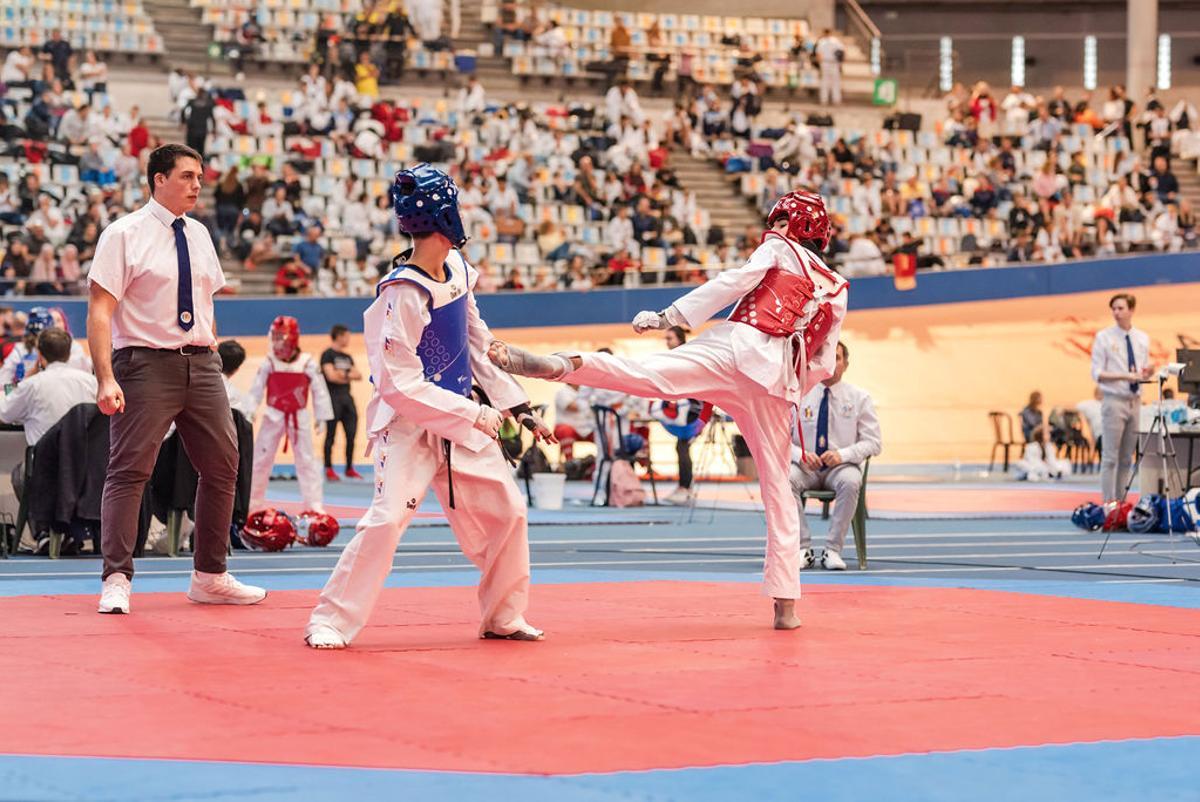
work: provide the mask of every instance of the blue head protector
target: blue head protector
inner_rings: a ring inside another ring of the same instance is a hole
[[[26,334],[36,336],[46,329],[55,327],[55,320],[48,308],[39,306],[30,309],[27,316],[26,329]]]
[[[398,171],[390,191],[391,201],[401,230],[410,235],[436,232],[446,237],[454,247],[461,248],[467,240],[457,202],[458,189],[448,175],[426,163],[422,163],[411,169]]]
[[[1093,502],[1082,504],[1074,510],[1071,520],[1073,524],[1082,529],[1089,531],[1097,531],[1103,527],[1105,520],[1105,513],[1103,508]]]

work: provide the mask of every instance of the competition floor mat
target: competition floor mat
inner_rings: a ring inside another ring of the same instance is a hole
[[[761,512],[733,507],[533,510],[531,621],[549,633],[541,644],[479,641],[473,585],[478,579],[430,500],[401,544],[377,613],[350,650],[314,653],[302,644],[303,623],[372,490],[345,483],[328,491],[344,529],[330,548],[232,555],[231,571],[271,590],[264,604],[247,608],[207,608],[185,600],[189,557],[141,559],[130,616],[97,616],[98,561],[89,556],[58,560],[21,556],[0,562],[0,671],[11,682],[1,704],[0,801],[445,799],[620,800],[1005,800],[1195,800],[1200,760],[1200,545],[1186,538],[1143,543],[1119,534],[1099,560],[1100,535],[1073,530],[1063,510],[1049,517],[872,518],[868,523],[868,568],[860,571],[848,546],[846,572],[805,571],[799,632],[775,632],[760,584],[764,527]],[[295,483],[280,482],[268,494],[277,503],[294,502]],[[810,514],[815,546],[823,545],[827,523]],[[939,493],[983,489],[937,485]],[[1084,487],[1039,490],[1068,496]]]
[[[481,641],[474,638],[475,602],[470,588],[388,589],[363,637],[345,652],[316,652],[303,646],[301,635],[314,592],[279,591],[251,610],[190,605],[180,594],[140,594],[132,616],[95,616],[90,598],[69,595],[0,600],[1,671],[10,678],[32,664],[46,688],[70,688],[86,665],[88,691],[65,705],[49,705],[41,694],[18,694],[6,704],[8,742],[31,754],[209,760],[546,775],[650,770],[1190,735],[1200,721],[1200,696],[1178,691],[1200,680],[1200,610],[1158,609],[1150,620],[1137,605],[973,590],[847,586],[814,588],[805,596],[803,630],[783,633],[768,628],[769,604],[747,583],[652,582],[539,585],[533,594],[534,618],[550,637],[537,644]]]

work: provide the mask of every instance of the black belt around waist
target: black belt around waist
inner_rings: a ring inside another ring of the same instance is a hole
[[[130,350],[141,350],[154,352],[173,353],[178,353],[182,355],[189,356],[205,354],[211,354],[214,350],[209,346],[188,345],[177,348],[155,348],[144,346],[128,346],[117,350],[113,353]]]

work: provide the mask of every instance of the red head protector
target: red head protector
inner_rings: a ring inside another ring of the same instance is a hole
[[[341,527],[333,516],[311,510],[306,510],[299,513],[296,541],[306,546],[317,547],[325,547],[336,538]]]
[[[250,513],[242,532],[242,540],[254,549],[264,551],[281,551],[288,547],[296,539],[296,527],[288,516],[272,507]]]
[[[285,362],[290,362],[295,359],[299,352],[299,340],[300,332],[297,320],[293,317],[281,315],[275,318],[270,328],[269,335],[272,352],[275,357]]]
[[[787,218],[788,222],[786,236],[799,243],[814,242],[822,252],[827,249],[831,234],[831,225],[822,197],[818,194],[801,190],[797,190],[788,193],[780,198],[775,204],[768,215],[767,222],[768,227],[772,227],[780,218]]]

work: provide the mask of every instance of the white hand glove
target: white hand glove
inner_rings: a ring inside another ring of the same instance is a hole
[[[664,330],[669,328],[665,315],[660,312],[648,311],[640,311],[632,321],[632,326],[636,334],[640,334],[646,331],[653,330]]]
[[[490,438],[496,438],[503,422],[503,417],[499,411],[487,405],[481,405],[479,414],[474,424],[474,428],[480,430]]]

